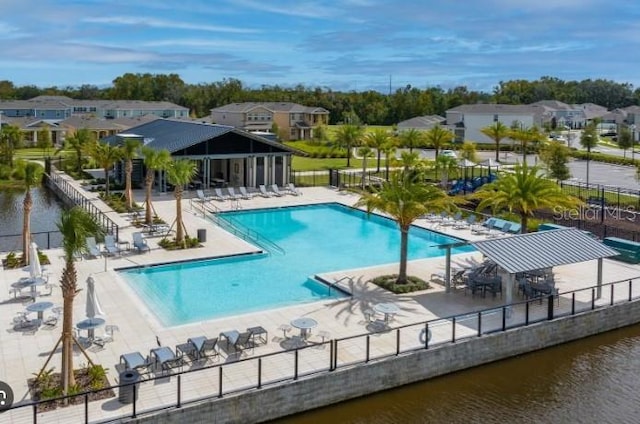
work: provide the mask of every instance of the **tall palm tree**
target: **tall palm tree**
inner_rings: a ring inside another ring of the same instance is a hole
[[[2,161],[12,167],[13,167],[13,160],[15,149],[21,146],[23,138],[23,134],[18,126],[10,125],[2,127],[0,134],[0,146],[2,150]]]
[[[116,162],[122,158],[122,148],[106,143],[97,142],[92,145],[91,154],[98,165],[104,170],[105,184],[105,198],[109,198],[109,170],[114,166]]]
[[[388,141],[381,148],[385,155],[385,178],[388,179],[389,177],[389,169],[391,161],[392,156],[394,155],[397,148],[395,139],[390,137]]]
[[[86,150],[90,150],[91,145],[96,141],[94,135],[89,129],[85,128],[80,128],[70,137],[66,137],[65,143],[68,147],[75,151],[76,157],[76,170],[79,174],[82,170],[83,154]]]
[[[65,264],[60,281],[63,298],[63,322],[61,339],[62,343],[62,364],[61,368],[63,388],[63,393],[67,394],[69,388],[75,384],[73,369],[73,330],[74,326],[73,313],[73,301],[79,291],[77,281],[77,272],[74,260],[76,253],[86,250],[86,237],[91,236],[99,237],[103,234],[102,230],[90,214],[80,207],[76,206],[69,210],[62,212],[57,226],[63,237],[62,242]]]
[[[458,170],[458,164],[456,159],[450,156],[441,155],[441,156],[436,157],[435,163],[435,167],[440,175],[441,185],[442,189],[445,190],[447,189],[449,177],[457,174]]]
[[[510,128],[506,126],[500,121],[496,121],[493,125],[487,126],[480,129],[483,134],[490,138],[494,141],[496,146],[495,159],[497,161],[499,161],[500,144],[503,139],[509,137],[511,130]]]
[[[429,212],[435,212],[456,209],[454,199],[437,187],[414,181],[409,174],[400,175],[396,174],[389,180],[384,182],[381,188],[370,193],[365,192],[356,204],[357,207],[364,206],[368,213],[377,210],[391,216],[397,223],[401,232],[400,255],[400,266],[396,284],[407,284],[408,237],[411,225],[419,217]]]
[[[30,221],[33,202],[31,194],[31,189],[40,183],[43,173],[43,169],[40,164],[33,162],[29,162],[25,165],[24,174],[25,196],[23,202],[23,229],[22,233],[23,255],[23,261],[25,265],[30,263],[30,230]]]
[[[367,160],[373,153],[372,149],[368,146],[364,146],[360,148],[359,147],[358,153],[362,158],[362,167],[363,165],[362,172],[361,184],[363,191],[365,187],[365,177],[367,169]]]
[[[533,215],[536,210],[549,209],[556,211],[560,208],[567,209],[578,207],[581,201],[568,195],[553,181],[541,174],[539,167],[531,167],[524,164],[519,164],[514,167],[514,172],[502,175],[494,182],[482,186],[472,197],[480,200],[476,210],[481,211],[491,207],[494,213],[505,209],[520,216],[522,234],[527,232],[528,218]]]
[[[352,149],[360,145],[363,135],[363,129],[359,126],[348,124],[346,124],[339,127],[338,128],[335,134],[335,139],[337,144],[347,150],[347,167],[350,167],[350,161],[352,153]]]
[[[156,150],[146,146],[143,146],[141,150],[144,159],[144,164],[146,168],[145,181],[145,224],[149,225],[152,224],[152,189],[156,171],[161,171],[165,170],[171,161],[171,157],[168,150]]]
[[[133,168],[133,159],[137,157],[139,149],[142,144],[141,140],[133,138],[126,138],[121,147],[122,158],[125,162],[125,197],[127,209],[131,210],[133,206],[132,184],[131,180]]]
[[[179,160],[172,161],[166,170],[168,180],[174,187],[174,196],[176,200],[176,243],[179,245],[185,246],[185,230],[182,218],[182,213],[181,202],[184,186],[190,182],[197,173],[197,164],[193,161],[181,159]]]
[[[412,153],[414,148],[418,148],[424,146],[424,134],[420,131],[414,128],[410,128],[401,132],[399,137],[401,147],[409,148],[409,152]]]
[[[376,150],[377,158],[377,165],[376,172],[379,173],[380,171],[381,157],[384,148],[391,138],[389,132],[381,128],[376,128],[365,136],[367,145]]]
[[[439,153],[439,150],[443,148],[449,144],[453,141],[454,137],[453,133],[439,125],[434,125],[430,130],[425,133],[425,137],[427,144],[433,146],[435,150],[435,156],[437,157]]]

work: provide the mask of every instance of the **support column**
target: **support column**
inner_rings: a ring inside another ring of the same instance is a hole
[[[599,300],[602,296],[603,270],[603,259],[599,257],[597,264],[597,297]]]
[[[282,158],[282,184],[283,186],[287,184],[289,182],[288,177],[289,164],[288,163],[288,157],[283,155]]]
[[[211,159],[205,157],[203,169],[204,167],[204,177],[203,177],[205,181],[203,181],[204,184],[204,188],[209,188],[210,186],[210,163]]]
[[[506,291],[506,304],[509,305],[506,309],[506,314],[507,318],[511,318],[512,314],[512,306],[510,306],[513,301],[513,289],[515,274],[509,273],[507,275],[505,291]]]
[[[275,180],[276,166],[276,160],[275,156],[272,155],[270,158],[270,184],[271,184],[275,183],[276,179]]]
[[[269,156],[264,156],[263,161],[264,165],[263,166],[263,178],[265,187],[268,183],[270,163]]]
[[[445,292],[448,293],[451,291],[451,247],[450,245],[446,247],[445,270]]]
[[[250,158],[251,167],[250,180],[250,185],[253,189],[254,188],[256,187],[257,179],[257,156],[256,158],[255,156]]]

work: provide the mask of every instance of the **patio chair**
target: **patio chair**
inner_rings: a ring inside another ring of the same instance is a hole
[[[138,351],[120,355],[120,364],[123,364],[125,370],[139,370],[143,369],[148,370],[152,364],[151,358],[148,355],[146,358]]]
[[[95,337],[93,343],[103,348],[105,344],[114,341],[114,335],[115,331],[119,331],[119,327],[116,325],[106,325],[105,330],[103,335]]]
[[[251,348],[252,350],[255,346],[252,340],[253,336],[252,332],[247,331],[239,334],[232,346],[235,352],[237,352],[241,355],[245,350]]]
[[[115,255],[116,254],[120,255],[120,249],[116,243],[114,236],[108,235],[106,236],[105,237],[105,248],[107,252],[107,254]]]
[[[96,243],[95,237],[91,236],[92,237],[86,237],[85,242],[86,242],[87,252],[90,257],[96,258],[102,255],[102,254]]]
[[[198,352],[198,357],[206,359],[219,356],[219,351],[217,350],[217,346],[218,338],[211,338],[205,340],[202,346]]]
[[[210,197],[209,197],[205,195],[203,190],[199,189],[195,191],[197,192],[196,193],[198,200],[204,203],[210,200]]]
[[[133,245],[135,249],[139,252],[150,251],[150,248],[146,241],[143,237],[142,233],[138,232],[136,232],[132,234],[133,238]]]
[[[271,192],[273,192],[275,196],[280,197],[281,197],[285,194],[284,193],[280,191],[278,186],[277,184],[273,184],[269,187],[271,188]]]
[[[242,195],[235,192],[235,191],[234,187],[228,186],[230,187],[227,187],[228,194],[230,199],[234,200],[238,200],[242,198]]]
[[[229,200],[229,196],[223,194],[221,188],[214,188],[214,192],[215,194],[214,198],[217,200],[222,201]]]
[[[298,188],[297,189],[293,183],[288,183],[286,187],[286,192],[295,196],[302,195],[302,193]]]
[[[259,185],[259,191],[261,196],[264,197],[270,197],[274,196],[274,193],[267,191],[265,185]]]
[[[253,193],[249,193],[246,188],[247,187],[242,186],[238,188],[238,189],[243,199],[247,200],[252,198],[253,197]]]

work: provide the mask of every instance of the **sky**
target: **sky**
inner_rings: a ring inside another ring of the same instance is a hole
[[[210,83],[234,77],[250,88],[266,85],[321,87],[339,91],[394,90],[410,85],[417,88],[466,86],[471,90],[491,92],[499,82],[518,79],[535,80],[547,75],[567,81],[601,78],[640,87],[640,3],[636,0],[337,0],[174,0],[0,0],[0,80],[11,80],[16,86],[26,85],[67,87],[88,84],[106,87],[124,73],[178,74],[187,84]]]

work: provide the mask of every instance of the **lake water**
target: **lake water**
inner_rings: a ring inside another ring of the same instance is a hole
[[[449,375],[276,421],[279,424],[305,424],[330,422],[351,424],[476,423],[640,423],[640,379],[638,375],[640,368],[640,324],[601,335]]]
[[[61,244],[56,225],[62,209],[62,204],[52,192],[44,188],[34,188],[32,192],[33,206],[31,216],[31,233],[52,232],[47,239],[47,234],[34,234],[34,240],[41,248],[46,249],[48,243],[53,247],[57,247]],[[23,208],[24,190],[0,190],[0,246],[0,251],[22,250],[20,235],[22,231],[23,219]]]

